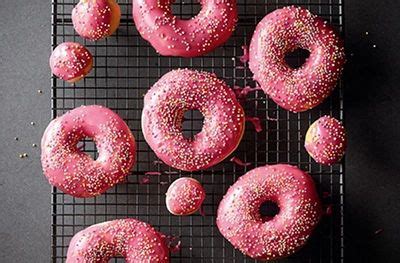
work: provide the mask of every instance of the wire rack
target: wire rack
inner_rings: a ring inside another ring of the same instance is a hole
[[[234,249],[220,234],[215,225],[216,213],[219,202],[229,186],[250,169],[267,164],[288,163],[296,165],[313,175],[324,204],[332,206],[332,214],[324,218],[306,246],[296,254],[280,262],[344,262],[343,228],[344,170],[343,163],[331,167],[321,166],[313,162],[303,147],[303,137],[309,125],[320,116],[328,113],[343,121],[343,88],[341,82],[331,96],[320,106],[310,111],[296,114],[283,110],[259,91],[249,94],[244,106],[247,115],[260,117],[263,130],[257,133],[249,122],[242,143],[232,155],[252,164],[247,167],[241,167],[227,160],[210,169],[189,173],[173,169],[160,162],[145,142],[141,130],[140,120],[144,94],[159,77],[172,69],[185,67],[214,72],[232,86],[254,86],[251,71],[238,59],[242,54],[242,45],[248,45],[256,24],[268,13],[277,8],[292,4],[300,5],[323,17],[343,33],[343,4],[341,0],[310,0],[292,1],[238,0],[239,20],[237,29],[227,43],[206,56],[190,59],[159,56],[150,45],[139,36],[131,18],[131,0],[118,0],[122,13],[121,24],[116,34],[102,41],[92,42],[81,39],[74,31],[71,20],[71,10],[78,0],[52,0],[52,48],[64,41],[75,41],[85,44],[95,57],[95,67],[86,78],[75,85],[71,85],[52,77],[51,84],[52,92],[51,105],[53,118],[81,105],[100,104],[113,109],[127,122],[137,140],[137,163],[126,182],[118,185],[99,197],[86,199],[73,198],[53,188],[52,193],[52,262],[64,262],[70,239],[77,232],[90,225],[112,219],[131,217],[148,222],[163,233],[179,237],[182,247],[179,252],[171,254],[172,262],[256,262]],[[204,202],[204,214],[197,213],[191,216],[179,217],[170,215],[165,206],[165,194],[169,183],[182,176],[191,176],[202,182],[208,194]],[[173,4],[175,15],[187,19],[198,12],[201,6],[194,1],[187,0]],[[186,135],[190,136],[201,130],[202,116],[196,111],[186,113],[183,127]],[[95,158],[97,153],[92,141],[84,140],[84,150]],[[295,64],[301,61],[303,53],[289,55],[288,62]],[[159,171],[163,175],[145,177],[150,181],[145,184],[143,179],[147,171]],[[116,258],[114,262],[123,262],[122,258]]]

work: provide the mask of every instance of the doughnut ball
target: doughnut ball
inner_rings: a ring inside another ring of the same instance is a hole
[[[343,156],[345,152],[346,144],[346,139],[345,130],[341,122],[334,118],[330,116],[323,116],[314,122],[309,128],[306,134],[305,143],[305,147],[307,151],[314,160],[318,163],[327,165],[331,165],[339,161]]]
[[[166,194],[166,205],[169,212],[175,215],[187,215],[192,214],[198,210],[202,204],[206,196],[205,191],[201,184],[196,180],[192,178],[186,177],[178,179],[171,184]]]
[[[115,32],[119,26],[121,14],[120,8],[115,0],[81,0],[74,8],[72,12],[72,19],[73,25],[77,33],[82,37],[94,41],[102,39],[109,36]]]
[[[91,70],[93,66],[93,58],[90,52],[82,45],[78,43],[72,42],[64,42],[57,46],[53,51],[50,57],[49,63],[52,73],[59,78],[71,83],[77,82],[87,75]]]

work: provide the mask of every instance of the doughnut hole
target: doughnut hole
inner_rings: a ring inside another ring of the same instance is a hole
[[[177,17],[184,20],[188,20],[194,17],[200,12],[201,8],[199,1],[195,0],[177,0],[175,1],[171,0],[172,3],[173,1],[172,9],[172,13]]]
[[[86,137],[81,139],[80,139],[76,146],[79,151],[84,152],[90,156],[93,160],[97,160],[97,159],[99,155],[97,147],[95,143],[92,138]]]
[[[296,49],[292,51],[287,53],[284,58],[286,63],[290,68],[295,69],[301,68],[306,62],[310,55],[310,51],[306,49],[298,48],[296,48]]]
[[[279,205],[275,202],[271,200],[266,200],[268,201],[263,202],[260,207],[259,210],[261,217],[262,221],[265,222],[272,220],[280,211],[280,209]]]
[[[202,113],[198,110],[188,110],[184,112],[184,114],[182,122],[182,129],[184,137],[189,140],[194,140],[196,135],[197,134],[201,132],[203,127],[204,121],[204,117]]]

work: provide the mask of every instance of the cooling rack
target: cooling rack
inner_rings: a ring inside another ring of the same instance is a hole
[[[122,13],[121,24],[116,34],[104,40],[96,42],[85,41],[76,34],[72,26],[71,11],[77,0],[52,0],[52,48],[64,41],[75,41],[86,45],[95,58],[94,70],[83,80],[72,86],[52,76],[51,83],[52,94],[51,105],[53,118],[81,105],[100,104],[113,109],[127,122],[137,140],[137,163],[126,182],[118,185],[99,197],[87,199],[78,199],[66,195],[54,188],[52,192],[52,262],[64,262],[70,239],[77,232],[90,225],[112,219],[132,217],[148,222],[163,233],[178,237],[181,242],[181,250],[171,254],[171,262],[256,262],[234,249],[220,234],[215,224],[216,212],[219,202],[229,186],[248,170],[265,164],[288,163],[296,165],[313,175],[325,206],[329,206],[330,216],[325,216],[306,246],[301,251],[279,262],[344,262],[343,208],[344,196],[344,163],[329,167],[321,166],[313,162],[303,147],[304,136],[309,125],[320,116],[329,114],[343,121],[343,84],[339,83],[333,94],[319,107],[303,113],[290,113],[278,107],[260,91],[249,94],[244,106],[247,116],[256,116],[260,119],[263,130],[257,133],[251,123],[247,122],[246,131],[240,146],[231,156],[235,156],[252,165],[243,167],[227,160],[210,169],[191,173],[175,170],[160,162],[145,142],[141,131],[140,120],[144,94],[159,77],[172,69],[185,67],[214,72],[232,86],[254,86],[250,71],[240,60],[243,45],[248,45],[256,24],[268,13],[278,8],[293,4],[302,6],[321,16],[343,34],[343,2],[339,0],[302,0],[296,1],[238,0],[239,21],[237,29],[227,43],[206,56],[190,59],[159,56],[150,45],[138,35],[131,16],[131,0],[118,0]],[[207,192],[202,214],[183,217],[172,216],[166,209],[164,196],[169,183],[182,176],[191,176],[202,182]],[[200,9],[199,3],[191,0],[174,2],[173,9],[175,14],[182,18],[193,17]],[[202,117],[197,111],[185,113],[184,133],[190,137],[201,129]],[[86,152],[96,158],[96,148],[92,141],[86,140],[82,142]],[[288,62],[292,64],[300,64],[305,54],[299,52],[289,55]],[[148,171],[160,171],[162,176],[145,176]],[[114,262],[123,262],[122,258],[115,258]]]

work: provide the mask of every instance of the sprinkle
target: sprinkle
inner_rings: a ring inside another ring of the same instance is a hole
[[[35,125],[35,122],[34,123],[33,121],[29,123],[33,126]]]
[[[19,158],[24,158],[24,155],[23,154],[19,154]]]
[[[146,174],[144,175],[157,176],[161,175],[161,172],[155,171],[149,171],[144,173]]]
[[[150,178],[147,176],[142,177],[139,181],[139,184],[149,184],[150,182]]]
[[[18,137],[14,137],[14,140],[17,141],[20,139]]]
[[[42,90],[38,89],[37,92],[38,94],[42,94],[43,93]]]
[[[232,162],[233,162],[238,165],[241,166],[245,167],[251,165],[251,163],[250,162],[246,162],[246,163],[242,161],[242,160],[237,157],[233,157],[229,160]]]
[[[374,44],[373,47],[374,48],[378,47]]]
[[[33,143],[32,146],[33,148],[37,147],[37,144]]]
[[[241,47],[243,51],[243,55],[240,57],[240,61],[245,64],[246,63],[247,63],[249,59],[249,55],[248,48],[246,45],[244,45]]]
[[[261,124],[260,119],[257,117],[251,117],[247,116],[245,117],[246,121],[250,121],[253,125],[257,133],[261,132],[263,130]]]
[[[325,211],[325,215],[327,216],[331,216],[333,213],[333,206],[332,205],[328,205]]]
[[[365,35],[368,35],[369,34],[368,30],[366,33],[365,31]]]
[[[378,230],[374,231],[374,235],[378,235],[382,233],[384,230],[385,229],[379,228],[381,229],[376,229]]]

